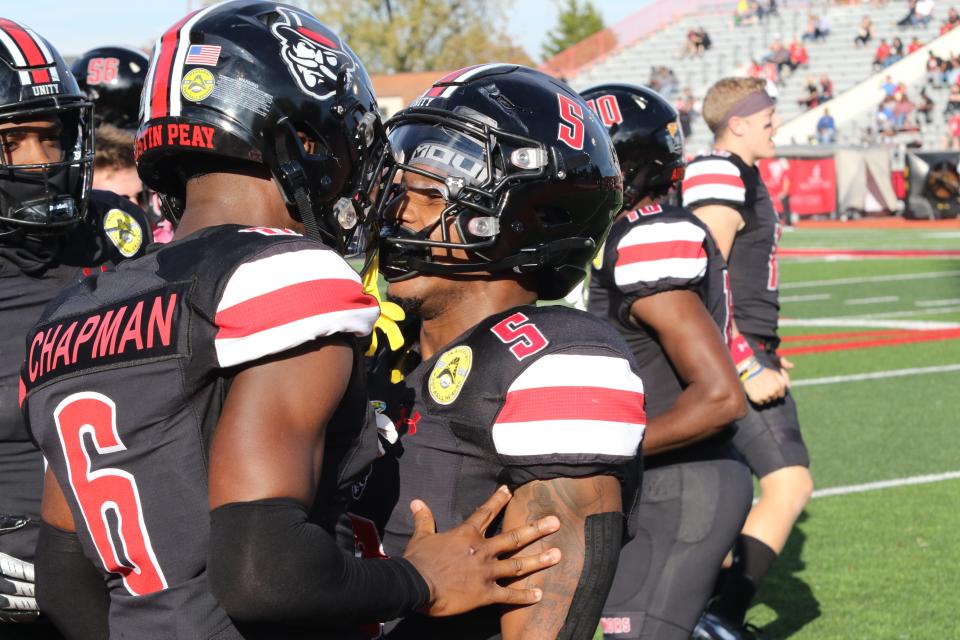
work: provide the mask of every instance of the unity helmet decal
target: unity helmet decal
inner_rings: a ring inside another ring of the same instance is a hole
[[[353,69],[349,56],[340,51],[338,44],[323,35],[303,26],[300,16],[295,12],[278,7],[277,12],[284,18],[272,26],[271,31],[281,42],[281,57],[302,91],[320,100],[325,100],[333,96],[336,91],[337,74],[341,67],[345,68],[347,75],[345,86],[351,86]]]

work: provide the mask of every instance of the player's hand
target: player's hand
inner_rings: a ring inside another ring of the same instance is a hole
[[[35,597],[34,580],[34,568],[33,564],[0,552],[0,622],[30,622],[38,619],[39,613]]]
[[[786,388],[789,389],[790,387],[790,379],[789,370],[795,367],[795,364],[790,361],[784,357],[781,356],[779,359],[781,368],[780,372],[785,381]]]
[[[534,604],[542,598],[541,589],[506,588],[499,585],[497,580],[521,577],[557,564],[561,557],[560,549],[552,548],[540,554],[500,560],[501,556],[515,552],[558,530],[561,522],[554,516],[549,516],[490,538],[484,538],[486,530],[512,497],[506,487],[501,487],[463,523],[450,531],[438,534],[432,513],[425,503],[415,499],[411,504],[414,520],[414,532],[403,556],[413,564],[425,579],[430,589],[430,602],[420,611],[434,617],[456,615],[490,604],[525,605]]]
[[[744,389],[749,400],[756,405],[764,405],[784,397],[787,389],[786,379],[777,371],[769,368],[764,368],[744,382]]]

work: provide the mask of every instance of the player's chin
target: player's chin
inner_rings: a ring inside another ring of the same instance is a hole
[[[386,291],[386,295],[388,300],[397,304],[408,314],[418,315],[422,307],[425,296],[429,295],[429,278],[415,274],[400,280],[389,282]]]

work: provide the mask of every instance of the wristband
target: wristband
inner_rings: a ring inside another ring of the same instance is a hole
[[[742,374],[745,369],[750,365],[750,360],[756,361],[755,355],[753,350],[742,334],[733,337],[729,345],[729,350],[734,364],[738,372]]]
[[[738,368],[738,371],[741,382],[745,382],[751,379],[763,371],[766,368],[752,355],[743,365],[742,370]]]

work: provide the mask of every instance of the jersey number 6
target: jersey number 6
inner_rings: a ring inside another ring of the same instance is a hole
[[[117,432],[115,403],[109,397],[93,392],[80,392],[68,396],[55,408],[54,417],[67,465],[69,484],[80,507],[85,523],[105,569],[121,576],[124,586],[133,596],[141,596],[165,589],[168,585],[156,559],[144,522],[136,479],[128,472],[98,464],[99,469],[93,471],[92,454],[84,445],[85,436],[90,440],[97,456],[127,450]],[[108,523],[108,513],[113,521]]]

